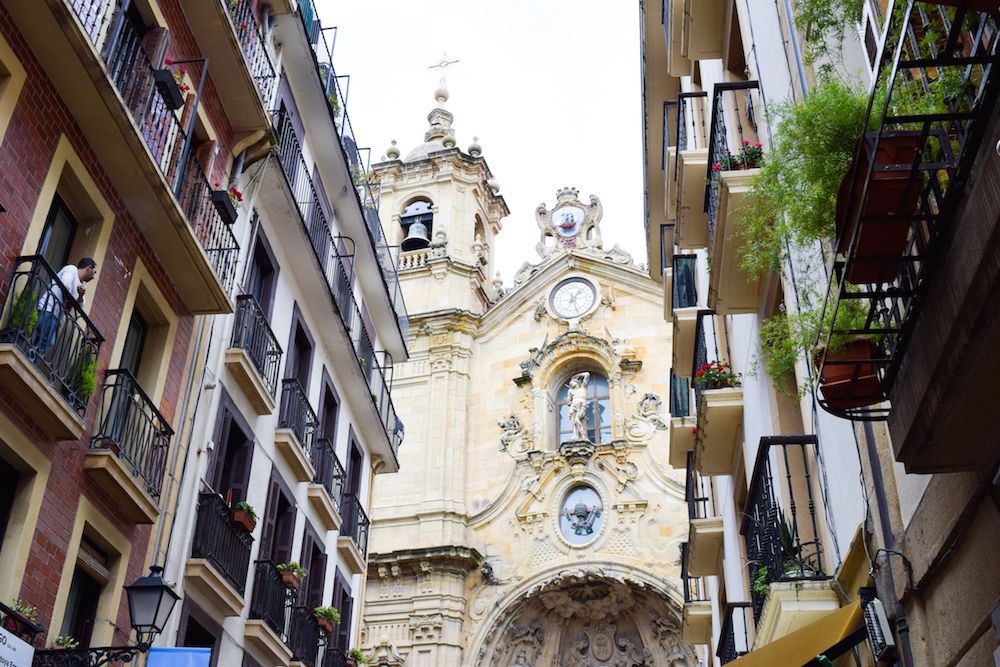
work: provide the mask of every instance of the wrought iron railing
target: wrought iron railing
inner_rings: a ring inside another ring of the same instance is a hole
[[[160,496],[173,430],[128,369],[109,369],[105,375],[98,420],[98,429],[90,441],[90,449],[113,451],[127,466],[135,477],[142,480],[149,495],[156,500]]]
[[[191,558],[207,559],[241,596],[244,594],[250,562],[251,547],[253,540],[252,536],[244,530],[236,526],[233,521],[233,511],[218,493],[202,492],[198,498],[198,513],[193,537]]]
[[[689,520],[703,519],[715,516],[712,497],[711,478],[704,478],[699,475],[695,466],[695,452],[688,450],[687,455],[685,496],[688,507]]]
[[[282,392],[279,413],[278,428],[291,430],[296,436],[306,455],[311,459],[313,443],[316,430],[319,425],[319,420],[315,412],[309,403],[308,396],[298,379],[292,378],[287,378],[282,381]]]
[[[324,649],[324,653],[322,661],[322,667],[346,667],[347,663],[347,654],[341,649],[337,647],[328,646]]]
[[[253,589],[249,611],[249,618],[263,620],[280,639],[287,644],[289,638],[287,633],[289,605],[294,596],[283,583],[281,574],[270,561],[259,560],[254,563],[255,571]]]
[[[764,110],[761,101],[758,81],[741,81],[715,84],[710,124],[709,149],[704,209],[708,215],[709,247],[713,247],[721,179],[722,172],[757,168],[763,165],[762,136],[759,132],[758,123]]]
[[[313,450],[312,464],[316,472],[314,482],[323,486],[334,505],[339,508],[342,499],[346,474],[336,454],[334,444],[327,438],[319,438],[314,445]]]
[[[249,71],[255,83],[264,108],[268,110],[271,106],[276,76],[275,69],[266,44],[263,29],[253,7],[254,3],[250,0],[226,0],[228,4],[228,11],[232,25],[235,31]]]
[[[172,78],[174,71],[157,68],[146,51],[141,36],[127,18],[124,8],[127,4],[112,0],[69,0],[85,31],[104,61],[109,77],[117,89],[154,161],[172,191],[225,290],[229,291],[235,271],[239,248],[231,229],[222,219],[211,200],[212,190],[192,150],[193,132],[202,89],[207,73],[207,62],[203,59],[184,61],[185,66],[196,85],[193,102],[185,105],[184,112],[172,108],[157,88],[156,77],[165,72]],[[181,122],[185,112],[189,120],[187,127]],[[180,68],[182,63],[178,62],[170,66]]]
[[[38,635],[43,632],[44,627],[5,604],[0,601],[0,625],[3,629],[29,644],[33,645]]]
[[[19,348],[41,373],[45,379],[81,417],[85,414],[87,405],[96,387],[95,380],[96,367],[103,338],[99,331],[77,302],[78,296],[70,294],[56,273],[41,256],[22,256],[16,258],[7,291],[3,315],[0,321],[0,343],[10,343]]]
[[[899,0],[887,14],[865,125],[870,129],[857,144],[853,161],[838,198],[837,241],[833,277],[825,299],[822,340],[863,338],[870,343],[833,354],[826,346],[819,355],[821,404],[828,412],[850,419],[886,419],[891,408],[886,401],[898,374],[937,256],[947,248],[943,240],[958,211],[978,150],[982,145],[1000,93],[1000,25],[995,14],[932,3]]]
[[[815,436],[773,436],[761,438],[747,496],[741,530],[744,537],[749,568],[751,595],[755,620],[759,620],[766,595],[761,589],[772,582],[811,579],[827,579],[824,569],[824,546],[820,530],[818,500],[814,492],[817,440]]]
[[[692,254],[673,255],[673,272],[671,298],[671,310],[696,307],[698,303],[697,286],[697,256]]]
[[[340,535],[351,537],[363,557],[367,556],[368,537],[370,526],[370,521],[357,494],[345,494],[341,506],[344,517]]]
[[[679,377],[671,373],[670,414],[671,418],[682,417],[687,417],[691,415],[690,387],[690,379],[687,377]]]
[[[724,614],[716,655],[723,665],[727,664],[748,653],[752,647],[751,622],[751,605],[747,602],[737,602],[727,604]]]
[[[321,633],[313,610],[304,606],[295,606],[290,610],[288,628],[288,646],[292,652],[292,661],[314,666],[318,656]]]
[[[676,133],[675,143],[678,153],[685,151],[706,149],[708,144],[708,134],[706,125],[708,97],[706,92],[679,93],[676,108],[677,118],[673,128]],[[675,161],[673,178],[676,182],[679,178],[680,160]]]
[[[709,594],[705,585],[704,578],[690,575],[688,567],[688,543],[683,541],[680,545],[681,555],[681,576],[685,603],[701,602],[710,601]]]
[[[697,315],[695,333],[695,351],[691,373],[691,379],[697,379],[697,370],[712,360],[719,360],[720,358],[715,328],[715,310],[702,310]],[[694,404],[696,413],[700,406],[700,399],[704,389],[703,385],[698,382],[693,382],[694,388]]]
[[[238,296],[235,321],[231,343],[232,347],[244,350],[263,380],[271,396],[275,396],[281,358],[283,353],[280,345],[270,326],[266,316],[254,296],[248,294]]]

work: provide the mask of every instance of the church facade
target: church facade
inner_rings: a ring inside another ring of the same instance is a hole
[[[602,207],[598,197],[564,187],[534,212],[539,229],[535,260],[525,263],[506,289],[494,275],[494,241],[508,210],[478,146],[457,147],[445,88],[440,88],[424,142],[404,157],[394,145],[372,173],[382,187],[382,219],[403,246],[399,273],[410,315],[409,361],[394,368],[394,396],[407,431],[398,474],[376,480],[361,643],[372,665],[433,667],[646,665],[660,667],[698,664],[694,653],[682,642],[679,544],[687,537],[684,475],[667,464],[671,337],[663,318],[662,288],[620,247],[605,248],[601,239]]]

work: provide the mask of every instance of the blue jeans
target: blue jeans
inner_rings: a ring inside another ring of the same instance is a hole
[[[52,348],[56,342],[59,321],[59,317],[55,313],[42,309],[39,313],[35,331],[34,331],[36,354],[40,357],[44,357],[48,350]]]

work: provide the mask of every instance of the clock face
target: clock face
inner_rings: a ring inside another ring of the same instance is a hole
[[[568,319],[576,319],[589,312],[596,302],[597,294],[595,286],[587,280],[576,278],[570,278],[562,281],[555,287],[551,294],[550,301],[552,310],[560,317]]]

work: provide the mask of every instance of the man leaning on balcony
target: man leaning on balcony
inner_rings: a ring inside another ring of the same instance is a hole
[[[73,303],[80,306],[84,304],[86,289],[85,284],[93,280],[97,272],[97,262],[89,257],[83,257],[77,265],[69,264],[59,270],[57,277],[65,291],[53,279],[49,288],[38,301],[39,316],[36,330],[37,342],[35,347],[39,356],[44,356],[48,350],[55,345],[58,327],[62,308]],[[74,302],[69,295],[73,295]]]

